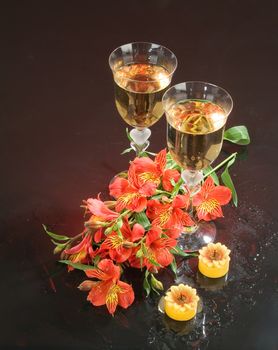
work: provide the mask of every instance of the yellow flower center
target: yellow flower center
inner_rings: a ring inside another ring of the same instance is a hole
[[[172,208],[168,208],[168,209],[160,213],[158,217],[159,221],[159,226],[164,227],[165,225],[168,221],[172,213]]]
[[[219,205],[218,201],[215,199],[210,199],[205,201],[198,206],[198,210],[203,212],[206,213],[212,213]]]
[[[122,195],[118,198],[118,201],[122,203],[125,206],[131,203],[134,198],[139,197],[139,194],[137,193],[126,193]]]
[[[110,235],[107,239],[107,245],[109,249],[116,249],[122,246],[123,244],[123,239],[117,235]]]
[[[109,289],[109,290],[106,296],[106,304],[109,310],[114,310],[116,306],[118,303],[118,293],[122,292],[121,291],[121,288],[115,284]]]
[[[153,173],[149,172],[145,172],[140,174],[138,175],[140,176],[138,176],[140,180],[144,183],[148,182],[152,182],[156,184],[157,186],[160,182],[159,176],[158,178],[157,175]]]

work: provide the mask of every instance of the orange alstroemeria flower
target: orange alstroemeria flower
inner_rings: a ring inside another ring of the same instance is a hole
[[[145,230],[140,224],[136,223],[131,230],[128,220],[123,225],[121,229],[122,237],[117,233],[115,232],[110,233],[104,241],[101,246],[100,250],[101,252],[107,250],[111,259],[112,259],[118,263],[121,263],[129,259],[133,251],[134,244],[133,243],[139,240],[143,237]]]
[[[173,169],[165,169],[166,165],[166,148],[157,154],[154,161],[147,157],[136,158],[131,164],[130,168],[134,171],[136,177],[139,185],[142,186],[147,183],[151,183],[156,187],[158,187],[162,181],[163,188],[167,191],[172,191],[173,187],[171,181],[177,182],[180,178],[180,174],[177,170]]]
[[[101,281],[99,281],[91,284],[87,283],[87,285],[90,285],[91,289],[88,295],[87,300],[91,302],[95,306],[100,306],[106,304],[108,310],[110,314],[114,314],[117,306],[118,305],[124,308],[128,307],[133,303],[134,299],[134,293],[131,285],[128,284],[119,280],[120,278],[120,267],[113,264],[112,260],[108,259],[104,259],[99,262],[97,269],[89,269],[85,271],[86,275],[91,278],[95,278]],[[84,282],[80,286],[81,290]]]
[[[152,196],[155,192],[157,187],[162,183],[163,188],[167,191],[171,191],[173,188],[172,181],[177,182],[180,177],[180,173],[174,169],[169,169],[165,170],[166,162],[166,150],[163,150],[157,154],[154,161],[147,157],[137,158],[133,161],[131,163],[128,173],[128,179],[121,178],[117,177],[109,187],[110,191],[110,195],[117,199],[116,210],[119,212],[124,209],[128,209],[137,212],[143,211],[147,205],[147,197]]]
[[[215,219],[219,217],[223,217],[223,213],[220,205],[227,205],[231,199],[232,194],[230,189],[224,186],[215,186],[214,182],[212,177],[208,177],[203,184],[201,189],[193,198],[193,206],[195,206],[199,220],[210,221]]]
[[[190,226],[195,225],[189,214],[182,209],[188,209],[189,201],[189,195],[177,195],[174,200],[170,203],[162,203],[156,199],[148,201],[148,205],[146,213],[150,220],[152,220],[152,225],[165,229],[165,233],[172,238],[177,238],[182,231],[185,226]]]
[[[128,179],[118,177],[109,185],[110,195],[117,199],[116,204],[116,210],[119,212],[124,209],[128,209],[132,211],[139,212],[143,211],[147,205],[147,197],[152,196],[155,192],[156,187],[154,184],[150,183],[141,184],[135,174],[134,169],[130,167],[128,174]]]
[[[75,246],[65,250],[64,251],[65,254],[69,255],[68,260],[69,260],[74,263],[89,263],[94,257],[96,253],[93,249],[92,246],[92,237],[90,234],[86,234],[88,235],[85,235],[81,242]],[[73,267],[69,266],[68,267],[69,271],[73,270]]]
[[[162,237],[162,230],[158,227],[154,227],[146,234],[146,244],[147,252],[144,258],[144,264],[148,270],[156,270],[160,267],[158,267],[151,262],[157,262],[161,267],[165,267],[169,265],[173,260],[173,256],[170,252],[171,249],[176,246],[177,242],[175,239],[164,237]]]

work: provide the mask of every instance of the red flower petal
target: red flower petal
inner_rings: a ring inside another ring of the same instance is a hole
[[[148,197],[152,196],[155,192],[157,187],[156,184],[150,181],[151,182],[147,182],[139,189],[139,193]]]
[[[118,303],[121,307],[126,308],[130,306],[133,303],[134,299],[134,292],[131,285],[121,281],[118,281],[117,284],[120,288],[120,292],[118,294]]]
[[[134,198],[131,204],[126,207],[131,210],[136,212],[140,212],[144,210],[146,208],[147,204],[147,199],[144,197],[139,197]]]
[[[84,249],[86,244],[88,240],[87,236],[85,237],[84,237],[80,243],[74,246],[69,249],[64,250],[65,253],[68,254],[75,254],[79,253],[82,249]]]
[[[232,195],[232,194],[231,190],[227,187],[223,186],[217,186],[209,193],[208,198],[216,199],[219,203],[220,205],[224,205],[228,204],[231,199]]]
[[[136,255],[136,254],[140,248],[138,247],[137,247],[132,250],[132,255],[130,256],[129,261],[130,266],[136,268],[140,268],[144,267],[144,263],[142,260],[142,266],[141,263],[141,259],[137,258]]]
[[[101,228],[97,230],[94,235],[94,240],[97,244],[98,243],[101,241],[103,234],[103,229]]]
[[[88,295],[87,300],[91,302],[94,306],[98,306],[105,305],[106,303],[106,297],[109,290],[113,284],[113,282],[111,281],[103,281],[101,282],[97,282],[92,288]]]
[[[180,178],[180,173],[175,169],[168,169],[163,172],[162,182],[163,188],[167,191],[171,192],[173,190],[173,186],[171,182],[171,180],[173,180],[177,183]]]
[[[149,246],[156,240],[160,238],[161,236],[162,230],[158,227],[154,227],[147,233],[146,238],[146,245]]]
[[[113,261],[109,259],[104,259],[99,262],[97,269],[89,269],[85,271],[86,275],[89,277],[93,278],[97,278],[101,280],[110,280],[110,279],[114,281],[118,280],[120,277],[120,267],[113,264]]]
[[[190,201],[190,199],[189,195],[177,195],[173,201],[172,205],[174,209],[175,208],[185,208],[187,209],[189,205]]]
[[[193,196],[192,201],[193,206],[197,206],[196,207],[200,205],[204,200],[203,195],[201,192],[201,191],[199,192],[195,195]]]
[[[204,195],[207,194],[215,187],[214,182],[211,176],[207,177],[207,178],[202,186],[201,191]]]
[[[108,220],[112,220],[118,217],[119,214],[113,211],[106,207],[104,203],[100,200],[91,198],[89,198],[86,202],[88,209],[95,215]]]
[[[156,258],[156,260],[161,266],[165,267],[169,265],[173,260],[173,256],[169,251],[167,248],[163,248],[156,250],[155,254]]]
[[[154,161],[147,157],[142,157],[140,158],[135,158],[132,162],[130,168],[136,173],[149,172],[153,173],[157,171],[157,168],[155,163],[154,162]]]
[[[156,156],[155,159],[155,163],[157,164],[158,168],[158,170],[162,173],[166,165],[166,149],[161,150]]]
[[[160,209],[162,205],[159,201],[154,199],[155,200],[150,200],[148,201],[146,215],[152,220],[156,218],[158,214],[158,210]]]
[[[109,186],[110,195],[115,198],[117,198],[122,195],[122,194],[126,192],[126,191],[129,186],[129,184],[127,180],[123,178],[117,177]]]
[[[183,228],[179,226],[180,227],[176,227],[166,228],[165,234],[169,237],[175,239],[179,237],[183,230]]]
[[[121,248],[111,249],[109,251],[109,255],[111,259],[112,259],[118,263],[122,263],[129,259],[130,256],[132,252],[132,250],[133,249],[129,248],[119,247]]]
[[[137,223],[133,226],[133,228],[131,234],[131,238],[132,242],[134,242],[141,239],[143,236],[145,231],[142,225],[141,225]]]

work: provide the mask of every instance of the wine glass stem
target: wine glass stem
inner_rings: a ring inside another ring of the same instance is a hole
[[[181,174],[181,176],[190,194],[190,197],[192,197],[197,193],[200,191],[201,186],[201,182],[203,179],[203,175],[202,171],[195,170],[191,170],[185,169]]]
[[[132,139],[131,143],[130,144],[131,148],[136,152],[136,156],[140,156],[148,147],[150,143],[148,140],[151,134],[151,130],[148,128],[146,128],[140,129],[135,128],[131,130],[130,135]]]

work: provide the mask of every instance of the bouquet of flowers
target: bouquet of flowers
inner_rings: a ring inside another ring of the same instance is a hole
[[[88,278],[79,285],[79,289],[88,292],[87,299],[95,306],[106,305],[109,312],[113,315],[118,305],[124,308],[130,307],[134,300],[134,293],[132,285],[121,280],[124,269],[129,267],[141,269],[145,274],[143,286],[147,294],[152,290],[157,292],[163,289],[163,284],[154,276],[159,270],[169,266],[175,271],[176,267],[175,256],[180,255],[185,257],[190,255],[178,247],[177,242],[181,234],[201,220],[210,221],[223,216],[221,206],[227,204],[233,196],[235,202],[235,192],[228,173],[226,173],[226,181],[230,188],[219,185],[218,179],[213,170],[205,171],[201,190],[193,197],[181,178],[181,170],[164,148],[152,160],[146,153],[141,157],[136,157],[130,164],[127,174],[122,177],[115,177],[109,187],[110,194],[112,199],[104,202],[99,195],[95,198],[85,200],[83,205],[87,219],[82,233],[74,237],[61,236],[51,232],[44,226],[45,230],[56,246],[53,253],[61,253],[61,262],[68,265],[68,270],[77,269],[83,270]],[[226,165],[230,166],[235,157],[235,153],[226,159]]]

